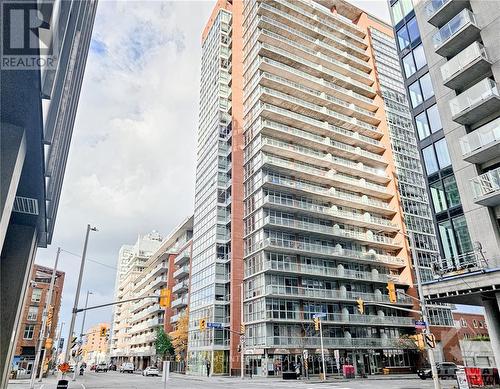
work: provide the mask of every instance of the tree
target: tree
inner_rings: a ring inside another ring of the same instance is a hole
[[[167,355],[174,355],[174,348],[172,344],[170,336],[164,331],[163,327],[159,327],[157,330],[155,342],[155,346],[157,354],[160,355],[164,360]]]
[[[189,319],[189,315],[187,309],[181,316],[178,321],[176,327],[174,331],[170,333],[172,339],[172,343],[176,354],[179,360],[185,360],[187,355],[188,335]]]

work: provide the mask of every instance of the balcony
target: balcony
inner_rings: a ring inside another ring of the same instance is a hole
[[[497,119],[481,127],[461,138],[460,143],[464,160],[471,163],[481,164],[490,160],[500,155],[500,118]]]
[[[480,29],[476,22],[474,14],[468,9],[464,9],[454,17],[437,32],[433,37],[433,42],[436,53],[444,57],[452,57],[458,53],[478,39],[480,35]]]
[[[184,250],[178,255],[177,255],[174,261],[174,264],[178,266],[186,264],[190,259],[190,248],[188,248]]]
[[[415,349],[416,347],[415,343],[410,339],[402,338],[338,338],[324,337],[323,340],[324,347],[329,348],[350,348],[354,349],[359,348],[365,348],[404,349]],[[320,348],[320,340],[319,336],[315,337],[302,337],[280,336],[272,336],[267,338],[266,343],[266,347],[277,347],[281,348],[285,347],[302,348]],[[247,338],[247,345],[252,346],[253,338]]]
[[[397,276],[393,276],[388,274],[383,274],[376,271],[369,272],[346,269],[342,267],[332,267],[313,265],[302,263],[282,263],[274,261],[264,261],[262,268],[257,271],[266,271],[284,274],[301,274],[324,278],[337,278],[351,280],[358,280],[372,282],[377,282],[385,284],[389,281],[393,281],[398,284],[402,283]],[[253,276],[255,274],[247,271],[245,275],[247,277]]]
[[[171,304],[172,308],[179,308],[186,307],[188,304],[188,295],[183,296],[183,297],[173,300]]]
[[[179,282],[172,287],[172,291],[173,293],[177,293],[181,292],[186,291],[189,289],[189,282],[187,281],[182,281],[180,282]]]
[[[463,87],[468,85],[490,71],[491,65],[488,59],[485,48],[478,42],[474,42],[474,43],[452,58],[440,68],[444,84],[446,86],[452,89],[463,89]]]
[[[495,169],[487,172],[471,180],[474,197],[474,201],[478,204],[485,206],[493,207],[499,205],[500,205],[500,167]]]
[[[270,296],[289,297],[302,299],[333,300],[349,300],[354,301],[360,298],[367,302],[375,302],[390,303],[389,296],[381,293],[370,293],[353,291],[330,289],[318,289],[294,286],[274,285],[267,285],[265,293]],[[412,305],[413,303],[412,299],[406,296],[398,295],[397,302],[393,304]]]
[[[329,246],[313,243],[306,243],[293,240],[279,240],[267,238],[245,249],[245,255],[248,256],[260,250],[269,249],[279,252],[289,253],[291,252],[306,255],[314,254],[320,256],[328,258],[332,258],[350,259],[369,264],[381,264],[395,268],[401,268],[406,266],[405,259],[396,256],[384,254],[380,254],[370,251],[365,251],[345,249],[339,245],[333,246]]]
[[[189,266],[187,265],[183,265],[185,266],[182,266],[173,273],[173,277],[176,279],[189,275],[190,271]]]
[[[427,21],[431,24],[437,27],[441,27],[450,20],[454,16],[465,8],[469,8],[470,6],[469,0],[429,0],[425,6],[426,13],[428,18]]]
[[[329,313],[321,319],[324,325],[335,324],[373,325],[392,326],[409,326],[414,327],[415,321],[412,317],[396,316],[366,315],[343,313]],[[280,317],[280,311],[266,311],[266,319],[275,322],[285,321],[288,322],[311,322],[312,318],[310,319],[300,318],[304,315],[300,312],[286,312],[288,313],[292,313],[293,317],[284,318]],[[260,319],[256,319],[257,322]]]
[[[486,78],[463,92],[449,102],[453,121],[465,125],[470,125],[478,122],[479,121],[500,110],[500,96],[497,85],[493,80]]]

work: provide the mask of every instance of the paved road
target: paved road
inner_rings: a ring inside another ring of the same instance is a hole
[[[265,379],[261,378],[241,380],[237,378],[219,377],[200,377],[177,375],[173,374],[166,388],[171,389],[286,389],[319,389],[324,388],[337,389],[433,389],[432,381],[428,380],[422,381],[414,376],[402,377],[395,379],[384,379],[384,377],[372,377],[368,379],[342,380],[337,380],[324,383],[316,381],[285,381],[275,378]],[[146,377],[136,374],[123,374],[115,372],[105,373],[87,373],[82,377],[78,377],[76,382],[71,382],[69,389],[163,389],[164,385],[159,377]],[[52,377],[36,384],[35,389],[56,389],[56,378]],[[7,389],[29,389],[29,381],[10,381]],[[443,389],[449,389],[456,386],[456,381],[452,380],[442,381]]]

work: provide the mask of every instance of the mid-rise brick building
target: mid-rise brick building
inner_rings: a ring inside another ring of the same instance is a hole
[[[53,269],[39,265],[34,265],[23,307],[20,323],[18,330],[18,339],[16,345],[13,366],[14,369],[24,368],[29,373],[32,371],[42,323],[42,317],[44,308],[47,303],[48,296]],[[56,330],[58,321],[65,275],[63,271],[56,271],[56,278],[51,302],[52,310],[52,322],[47,324],[46,337],[54,339],[56,335]],[[52,357],[52,349],[46,350],[44,364]]]

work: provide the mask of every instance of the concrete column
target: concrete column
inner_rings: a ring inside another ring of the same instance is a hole
[[[0,298],[1,304],[0,309],[2,328],[0,335],[0,387],[6,387],[11,363],[15,350],[21,314],[25,297],[26,289],[34,259],[37,245],[37,239],[35,227],[12,224],[8,227],[1,253],[0,262]]]
[[[500,325],[499,327],[500,319],[500,312],[499,308],[500,304],[500,292],[497,292],[495,297],[488,299],[483,299],[483,305],[485,309],[485,316],[486,322],[488,326],[488,331],[491,345],[495,359],[497,369],[500,373]]]

